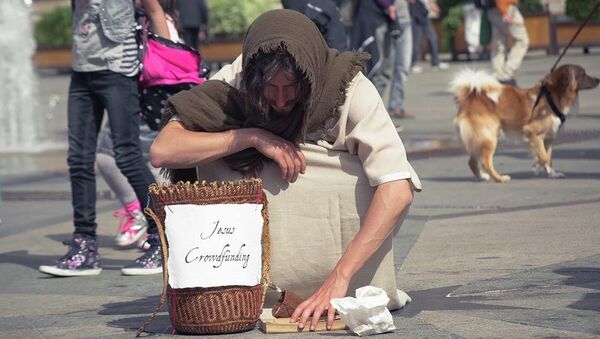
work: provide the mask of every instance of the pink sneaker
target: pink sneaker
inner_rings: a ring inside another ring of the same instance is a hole
[[[113,216],[120,218],[120,224],[118,229],[118,233],[115,239],[117,246],[122,247],[127,247],[139,241],[146,235],[147,229],[147,221],[141,210],[135,210],[131,212],[127,212],[125,209],[121,209],[114,212]]]

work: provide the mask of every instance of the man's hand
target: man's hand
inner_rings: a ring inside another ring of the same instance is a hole
[[[295,182],[299,174],[304,174],[306,169],[306,161],[304,155],[296,145],[274,134],[262,129],[256,129],[252,141],[252,145],[261,153],[275,162],[281,169],[283,179],[289,182]]]
[[[387,12],[388,16],[390,19],[390,21],[395,21],[397,18],[397,10],[395,5],[393,4],[387,8]]]
[[[433,18],[437,18],[440,16],[441,12],[441,10],[439,6],[436,1],[430,0],[429,1],[429,6],[431,14],[431,15]]]
[[[198,36],[198,40],[200,43],[204,43],[207,37],[206,32],[203,31],[199,31]]]
[[[330,299],[345,297],[349,284],[349,280],[334,270],[317,291],[311,296],[303,302],[296,308],[291,317],[291,322],[298,322],[298,328],[303,329],[307,323],[308,319],[312,317],[310,324],[310,330],[314,331],[322,315],[327,314],[326,329],[331,330],[333,323],[335,314],[335,310],[330,303]]]
[[[507,13],[503,15],[503,21],[509,24],[511,24],[512,23],[514,18],[513,17],[508,11]]]

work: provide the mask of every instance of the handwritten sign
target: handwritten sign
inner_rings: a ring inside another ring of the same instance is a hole
[[[168,268],[169,272],[169,285],[175,288],[228,286],[233,285],[252,286],[257,285],[261,280],[262,252],[261,242],[263,221],[261,212],[263,204],[231,204],[201,205],[189,204],[187,205],[171,205],[165,208],[165,227],[169,248]]]

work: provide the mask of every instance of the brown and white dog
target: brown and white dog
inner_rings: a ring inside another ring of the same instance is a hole
[[[465,70],[459,73],[451,83],[451,89],[454,93],[459,112],[454,121],[458,128],[461,139],[470,157],[468,164],[474,175],[480,180],[489,181],[490,177],[497,182],[509,182],[510,176],[498,174],[493,165],[493,157],[497,146],[498,136],[501,131],[509,134],[520,133],[530,145],[531,151],[535,156],[534,173],[538,173],[541,167],[545,169],[549,177],[554,178],[563,177],[564,175],[552,169],[552,144],[556,134],[571,106],[576,99],[579,90],[596,88],[600,79],[588,76],[583,68],[577,65],[564,65],[559,67],[532,88],[524,89],[500,84],[495,78],[483,71]],[[534,108],[535,101],[543,87],[545,93]],[[479,164],[480,160],[484,171],[480,170]]]

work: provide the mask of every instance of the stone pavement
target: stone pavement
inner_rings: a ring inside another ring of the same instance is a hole
[[[394,239],[398,286],[413,298],[413,302],[393,314],[397,331],[380,337],[450,337],[554,337],[577,338],[600,337],[600,166],[600,88],[581,93],[579,112],[569,118],[556,143],[553,166],[566,174],[566,179],[554,180],[535,176],[530,172],[531,160],[522,141],[504,140],[496,158],[497,170],[511,175],[513,180],[507,184],[478,183],[473,180],[451,122],[456,112],[451,95],[446,90],[451,74],[467,64],[461,63],[446,71],[413,75],[409,78],[406,109],[418,117],[413,120],[401,120],[404,129],[400,134],[405,142],[412,163],[423,181],[424,191],[418,194],[409,216]],[[98,218],[101,250],[105,269],[100,276],[91,278],[51,278],[36,271],[38,266],[52,261],[66,251],[61,242],[72,233],[69,189],[64,149],[40,154],[1,155],[0,167],[2,196],[0,234],[0,338],[88,337],[93,338],[132,337],[136,328],[157,305],[162,283],[160,277],[123,277],[119,271],[120,265],[140,255],[137,250],[116,250],[112,236],[117,223],[110,213],[117,207],[103,183],[99,182]],[[40,94],[43,103],[54,97],[53,118],[47,122],[53,138],[64,139],[64,104],[68,80],[64,75],[40,77]],[[530,52],[517,78],[520,85],[529,86],[543,76],[556,59]],[[592,75],[600,75],[600,59],[597,51],[585,56],[576,51],[566,55],[563,63],[581,63]],[[158,337],[170,337],[170,325],[167,313],[163,311],[147,329]],[[350,335],[341,331],[333,333],[311,333],[276,336],[313,338]],[[250,338],[265,336],[255,330],[223,337]],[[475,67],[487,67],[487,63],[477,63]]]

